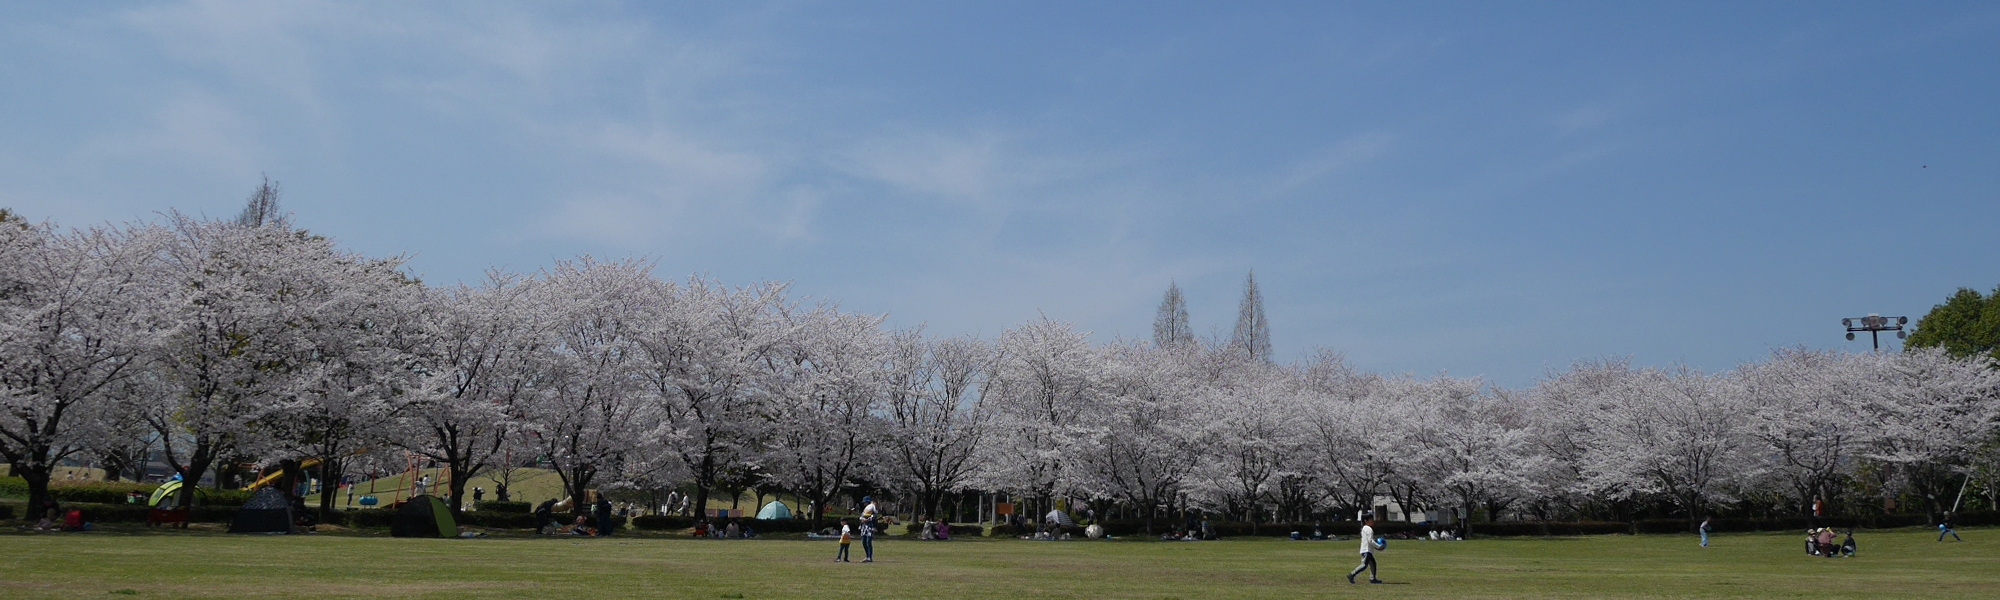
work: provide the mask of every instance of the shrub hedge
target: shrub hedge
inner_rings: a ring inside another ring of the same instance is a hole
[[[361,528],[385,528],[391,526],[395,514],[393,510],[381,508],[373,509],[359,509],[344,511],[343,518],[347,526]]]
[[[474,504],[477,512],[496,512],[505,513],[528,514],[532,512],[532,508],[529,502],[519,502],[481,501]]]
[[[980,537],[985,535],[986,528],[979,525],[957,524],[948,526],[948,531],[952,537]],[[915,540],[922,535],[920,523],[907,529],[905,536]]]
[[[52,482],[49,493],[60,503],[126,504],[129,493],[137,493],[149,496],[159,485],[130,482],[93,482]],[[216,490],[197,487],[197,496],[201,504],[217,506],[241,506],[253,493],[240,490]],[[24,498],[29,494],[25,480],[19,477],[0,478],[0,497]]]
[[[10,520],[14,518],[14,509],[12,506],[0,505],[0,520]]]
[[[635,528],[643,530],[657,531],[687,529],[693,527],[695,520],[691,517],[656,515],[645,515],[633,519],[632,523]]]
[[[78,510],[83,512],[84,519],[88,522],[105,523],[145,523],[150,509],[144,506],[128,504],[86,503],[63,503],[63,510]],[[216,506],[197,506],[189,511],[189,520],[194,522],[213,523],[227,523],[233,521],[238,507]],[[0,511],[11,511],[11,507],[0,506]]]
[[[460,514],[458,521],[461,525],[506,529],[534,529],[538,527],[533,514],[481,510]]]
[[[765,520],[750,518],[734,519],[741,526],[750,528],[759,534],[778,533],[800,533],[814,531],[809,520],[801,519],[775,520]],[[651,531],[671,531],[687,529],[694,527],[698,519],[693,517],[657,515],[646,515],[631,519],[633,528]],[[711,526],[725,527],[729,519],[711,521]],[[823,521],[822,527],[837,525],[837,521],[830,519]]]

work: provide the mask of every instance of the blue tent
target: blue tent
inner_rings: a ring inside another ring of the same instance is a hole
[[[785,505],[777,501],[772,501],[760,509],[755,518],[761,520],[788,520],[792,518],[792,511]]]

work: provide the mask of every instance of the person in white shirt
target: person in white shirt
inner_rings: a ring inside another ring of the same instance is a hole
[[[1376,560],[1373,552],[1381,547],[1377,545],[1372,526],[1375,518],[1371,513],[1364,515],[1363,525],[1360,532],[1361,543],[1360,552],[1362,563],[1353,570],[1347,577],[1350,584],[1356,583],[1355,577],[1364,570],[1369,571],[1371,584],[1379,584],[1383,583],[1378,577]]]

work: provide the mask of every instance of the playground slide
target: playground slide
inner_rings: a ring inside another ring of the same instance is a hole
[[[274,483],[284,475],[283,470],[281,469],[256,481],[243,489],[246,491],[253,492]],[[301,470],[308,469],[322,462],[318,459],[309,459],[301,463]]]

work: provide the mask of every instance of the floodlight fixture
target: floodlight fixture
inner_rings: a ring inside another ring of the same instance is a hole
[[[1905,330],[1908,320],[1906,316],[1884,317],[1875,313],[1871,313],[1866,316],[1858,318],[1842,318],[1842,325],[1847,328],[1846,339],[1850,341],[1856,339],[1855,332],[1869,332],[1875,350],[1879,351],[1879,333],[1886,331],[1894,331],[1898,339],[1906,339],[1908,334]]]

